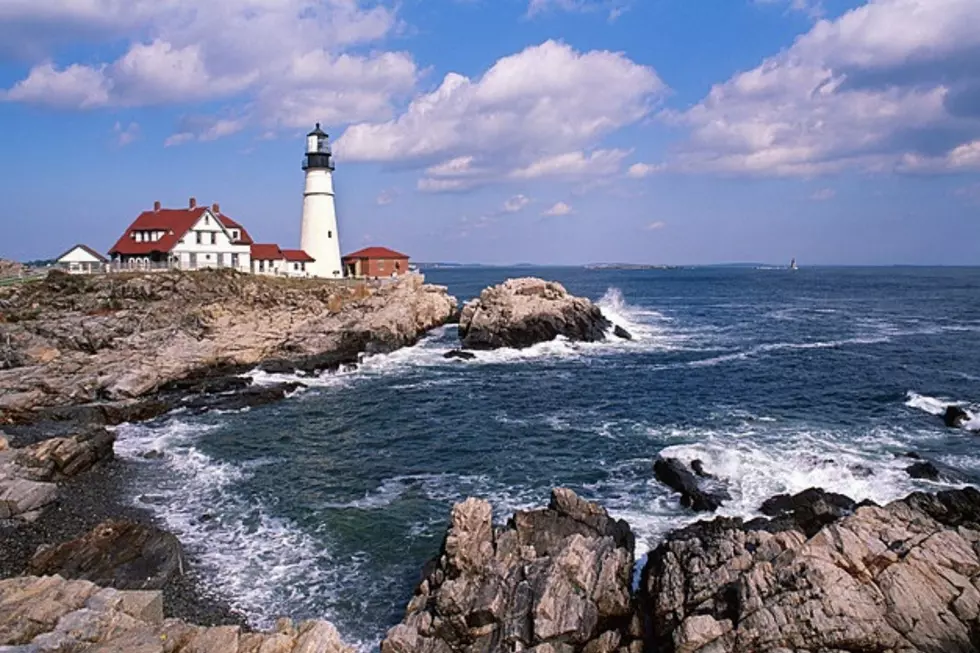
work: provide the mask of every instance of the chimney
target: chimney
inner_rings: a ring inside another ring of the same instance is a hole
[[[212,212],[216,215],[220,214],[220,207],[218,203],[213,203],[212,206]]]
[[[154,212],[159,212],[161,209],[161,202],[159,201],[155,201],[153,207]]]
[[[196,198],[192,196],[189,200],[189,208],[192,209],[196,208],[197,204]]]

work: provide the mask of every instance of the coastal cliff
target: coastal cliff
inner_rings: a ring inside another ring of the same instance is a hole
[[[54,272],[41,282],[0,289],[0,421],[25,421],[55,414],[62,419],[73,414],[64,407],[90,406],[89,416],[101,413],[104,422],[114,422],[151,416],[168,410],[167,404],[136,405],[136,400],[145,399],[175,381],[242,372],[263,363],[274,371],[319,371],[357,362],[359,354],[384,352],[415,343],[426,331],[446,323],[456,313],[456,300],[441,287],[426,285],[419,274],[375,283],[340,283],[272,278],[218,270],[192,273],[173,272],[95,276],[72,276]]]

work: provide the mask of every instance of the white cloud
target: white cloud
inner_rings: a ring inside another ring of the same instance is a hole
[[[662,221],[655,221],[648,224],[644,227],[645,230],[654,231],[663,229],[667,226],[666,222]]]
[[[211,116],[189,116],[182,119],[177,132],[166,139],[164,146],[169,147],[192,141],[199,141],[204,142],[216,140],[236,133],[244,129],[247,124],[247,119],[241,117],[237,118],[218,118]]]
[[[62,108],[78,108],[85,109],[102,106],[109,103],[110,82],[105,78],[102,69],[74,64],[59,70],[49,62],[34,67],[26,78],[18,82],[10,89],[2,94],[3,100],[45,104]]]
[[[670,121],[692,128],[692,139],[677,155],[676,164],[683,170],[809,176],[851,168],[880,172],[911,167],[944,165],[953,170],[969,151],[952,152],[980,138],[980,69],[973,63],[980,54],[980,5],[974,0],[874,0],[833,20],[820,20],[787,50],[713,88],[701,102],[687,112],[664,114]]]
[[[139,138],[140,134],[140,127],[136,122],[132,122],[128,125],[124,127],[122,123],[117,121],[113,128],[113,133],[115,141],[118,146],[123,147],[130,144]]]
[[[663,171],[665,168],[665,164],[650,164],[641,162],[633,164],[629,167],[627,174],[630,178],[637,179],[644,178]]]
[[[425,177],[418,180],[417,187],[419,191],[431,193],[457,192],[461,191],[468,190],[474,186],[475,182],[463,179],[442,179]]]
[[[526,196],[522,194],[518,194],[506,200],[502,208],[503,213],[515,213],[521,211],[530,203],[530,199]]]
[[[810,196],[811,201],[827,201],[833,199],[836,195],[836,190],[829,188],[824,188],[814,191]]]
[[[511,176],[520,179],[532,179],[541,177],[606,176],[619,172],[621,161],[631,153],[625,150],[613,149],[611,150],[596,150],[589,154],[579,151],[565,153],[543,158],[533,162],[527,166],[511,172]]]
[[[610,22],[614,21],[627,11],[632,0],[529,0],[527,13],[529,17],[556,10],[584,13],[598,11],[608,12],[608,18]]]
[[[825,9],[821,0],[754,0],[755,4],[762,5],[782,5],[792,11],[803,13],[814,19],[821,18],[825,13]]]
[[[595,148],[606,135],[648,116],[665,87],[653,69],[636,64],[622,54],[605,51],[577,52],[564,43],[550,41],[499,60],[476,81],[455,73],[447,74],[436,90],[416,97],[402,114],[389,121],[357,124],[348,128],[336,143],[337,156],[350,161],[408,162],[421,167],[435,165],[435,174],[450,172],[441,168],[449,162],[466,161],[467,175],[477,178],[471,184],[518,175],[534,176],[561,161],[576,167],[575,158],[587,156],[580,151]],[[618,150],[599,150],[603,156],[618,157]],[[596,163],[609,164],[609,159],[600,158]]]
[[[551,207],[543,212],[542,215],[551,217],[556,216],[564,216],[572,213],[573,211],[572,207],[568,204],[564,202],[558,202]]]
[[[305,126],[317,121],[335,125],[359,121],[386,119],[392,115],[395,100],[412,92],[419,72],[410,54],[396,52],[348,53],[346,49],[379,40],[397,28],[397,16],[390,8],[365,0],[214,0],[204,3],[194,0],[6,0],[0,4],[0,42],[15,32],[32,51],[46,44],[74,45],[75,41],[114,42],[135,37],[124,54],[116,60],[94,64],[75,63],[59,68],[45,61],[34,66],[21,81],[2,94],[6,100],[73,108],[111,106],[184,105],[222,100],[237,102],[236,113],[248,116],[248,123],[269,128]]]

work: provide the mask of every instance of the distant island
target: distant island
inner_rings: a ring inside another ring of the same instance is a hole
[[[665,265],[643,264],[613,263],[598,263],[585,265],[585,269],[594,270],[670,270],[679,269],[678,266]]]

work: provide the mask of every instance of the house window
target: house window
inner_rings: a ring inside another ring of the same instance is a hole
[[[300,264],[300,269],[305,272],[305,262],[304,262]]]
[[[199,232],[195,232],[196,236],[196,244],[200,245],[201,243],[202,245],[202,233],[198,231]]]
[[[211,254],[206,254],[205,257],[206,260],[210,261],[211,259]]]
[[[217,240],[216,235],[217,237],[217,232],[211,232],[210,235],[210,240],[212,245],[216,244]]]
[[[205,214],[204,220],[204,224],[207,225],[209,224],[209,217],[206,215]]]
[[[294,270],[299,270],[299,265],[298,263],[294,263]]]
[[[237,268],[239,267],[239,256],[236,252],[231,255],[231,263],[232,267]]]
[[[240,232],[237,230],[233,230],[232,233],[233,238],[237,241],[240,237]]]

